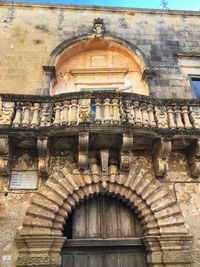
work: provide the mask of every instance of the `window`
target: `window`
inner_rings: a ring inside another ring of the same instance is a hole
[[[200,99],[200,76],[191,76],[190,78],[191,88],[192,86],[193,95],[195,98]]]

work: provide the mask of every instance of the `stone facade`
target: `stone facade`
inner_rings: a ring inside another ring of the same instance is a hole
[[[200,188],[199,183],[200,167],[199,163],[200,133],[200,100],[193,99],[188,75],[200,74],[199,59],[199,52],[200,45],[199,12],[126,9],[120,8],[26,4],[0,4],[1,37],[0,48],[3,53],[0,62],[0,238],[0,267],[27,266],[60,266],[61,262],[60,252],[65,238],[62,234],[63,225],[71,211],[80,201],[100,193],[119,198],[136,211],[144,232],[143,240],[147,253],[147,260],[150,267],[190,266],[195,267],[200,266]],[[66,91],[62,94],[58,94],[59,75],[66,58],[70,65],[70,75],[78,78],[72,83],[74,87],[84,79],[84,87],[92,81],[92,85],[105,82],[104,90],[91,92]],[[81,63],[91,49],[91,57],[97,55],[98,69],[89,64],[89,59]],[[113,76],[120,85],[115,92],[105,90]],[[125,92],[117,91],[122,86],[128,85],[126,77],[130,77],[132,89],[125,88]],[[102,59],[113,61],[105,67]],[[132,78],[130,69],[138,74]],[[117,53],[121,54],[119,63],[115,61],[118,57]],[[81,57],[70,59],[82,52]],[[79,64],[73,68],[78,59]],[[95,105],[95,113],[91,112]]]

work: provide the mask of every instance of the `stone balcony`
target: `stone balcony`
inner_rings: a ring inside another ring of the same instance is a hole
[[[88,165],[89,155],[89,151],[99,151],[91,154],[99,153],[102,166],[108,164],[108,159],[114,154],[118,153],[119,166],[121,170],[128,170],[130,163],[130,153],[135,150],[152,150],[155,171],[157,176],[161,176],[167,171],[167,160],[170,154],[171,150],[180,150],[192,148],[189,159],[189,164],[193,166],[193,175],[199,175],[198,164],[199,151],[200,121],[200,102],[197,100],[165,99],[155,99],[145,96],[127,93],[98,91],[93,93],[84,92],[71,93],[53,96],[19,95],[1,95],[0,122],[0,129],[1,139],[4,144],[10,140],[14,146],[33,146],[37,147],[39,157],[43,158],[50,153],[48,147],[51,142],[51,148],[61,149],[76,150],[78,155],[78,165],[80,169],[86,169]],[[6,149],[1,151],[1,156],[5,159]]]

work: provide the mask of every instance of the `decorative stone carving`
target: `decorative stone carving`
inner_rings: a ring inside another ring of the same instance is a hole
[[[48,176],[49,164],[49,155],[48,142],[48,138],[46,137],[42,138],[38,138],[37,142],[38,160],[38,171],[40,175],[46,177]]]
[[[89,123],[90,121],[90,99],[80,99],[79,102],[79,122],[82,123]]]
[[[131,124],[135,124],[134,123],[135,116],[132,104],[132,101],[130,100],[125,100],[121,103],[120,108],[120,115],[122,123],[126,123],[127,122]]]
[[[18,257],[16,266],[19,267],[23,267],[27,266],[34,267],[59,267],[61,263],[60,251],[62,247],[63,243],[65,239],[64,237],[53,235],[54,236],[49,235],[33,234],[32,236],[28,235],[21,236],[16,238],[16,242],[19,249],[19,255]]]
[[[94,37],[97,38],[103,38],[105,31],[105,29],[103,19],[97,18],[98,19],[94,19],[94,23],[93,27]]]
[[[161,128],[168,128],[168,120],[167,116],[166,107],[164,106],[159,106],[161,107],[156,106],[155,109],[155,116],[157,124],[158,127]]]
[[[190,119],[193,127],[196,128],[200,128],[200,109],[197,105],[196,107],[191,106],[189,109]]]
[[[133,145],[133,137],[130,137],[125,134],[123,134],[122,141],[122,146],[120,156],[120,170],[123,171],[128,171],[130,167],[131,161],[131,152]]]
[[[88,168],[88,153],[89,137],[89,133],[85,132],[80,132],[79,135],[79,143],[78,160],[78,166],[80,170],[84,170]]]
[[[100,151],[101,164],[102,172],[107,172],[108,170],[108,164],[109,154],[109,150],[103,149],[101,150]]]
[[[1,136],[0,139],[0,175],[8,175],[10,172],[10,168],[9,164],[10,158],[9,139],[8,136]]]
[[[191,175],[195,177],[198,177],[200,174],[200,138],[199,138],[189,147],[188,154],[188,162],[190,167]]]
[[[153,154],[153,162],[155,174],[158,176],[162,176],[165,175],[168,169],[168,161],[172,148],[172,146],[171,141],[167,140],[165,140],[162,138],[154,145]]]
[[[14,111],[15,103],[11,102],[2,102],[2,105],[0,117],[0,125],[10,125],[12,124],[13,114],[14,116]]]
[[[42,103],[41,106],[40,121],[40,126],[42,127],[46,126],[50,126],[51,124],[52,109],[52,105],[48,103]]]

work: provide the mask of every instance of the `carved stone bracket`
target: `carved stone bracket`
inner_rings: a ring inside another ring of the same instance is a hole
[[[108,166],[109,154],[109,150],[103,149],[101,149],[100,152],[101,162],[102,172],[107,172],[108,170]]]
[[[1,136],[0,139],[0,175],[8,175],[10,172],[10,168],[9,164],[10,160],[10,153],[9,140],[8,136]]]
[[[147,81],[152,79],[156,76],[156,72],[153,70],[149,69],[145,69],[142,74],[142,80],[146,81],[147,83]]]
[[[188,153],[188,162],[190,167],[191,173],[192,176],[197,177],[200,175],[200,138],[198,138],[190,147]]]
[[[122,146],[120,154],[120,170],[123,171],[128,171],[131,163],[131,152],[133,145],[133,137],[130,137],[125,134],[123,134],[122,141]]]
[[[168,160],[172,149],[172,145],[170,140],[164,140],[162,137],[155,145],[153,151],[153,162],[155,174],[158,176],[162,176],[165,175],[168,169]]]
[[[49,162],[49,154],[48,143],[48,139],[47,137],[43,138],[38,138],[37,142],[38,160],[38,171],[40,175],[46,177],[48,176]]]
[[[88,165],[88,154],[89,138],[89,133],[85,132],[80,132],[79,135],[79,143],[78,160],[78,166],[80,170],[84,170],[87,169]]]

